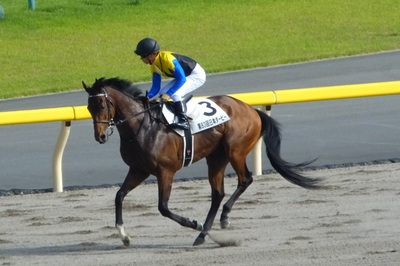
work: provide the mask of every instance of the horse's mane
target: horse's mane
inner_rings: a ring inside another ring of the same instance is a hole
[[[143,93],[141,89],[140,89],[134,84],[131,81],[117,77],[107,79],[103,77],[101,78],[96,80],[92,87],[93,92],[94,91],[99,91],[104,87],[108,86],[118,90],[130,96],[135,98],[142,95]]]

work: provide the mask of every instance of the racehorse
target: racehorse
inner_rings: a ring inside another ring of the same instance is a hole
[[[225,194],[224,187],[224,172],[229,162],[237,174],[238,183],[235,191],[224,205],[220,218],[220,228],[226,228],[229,224],[228,216],[235,202],[253,181],[253,177],[246,164],[246,157],[261,137],[265,143],[267,155],[274,169],[288,181],[301,187],[309,189],[316,189],[321,188],[319,179],[306,177],[300,174],[299,170],[310,162],[295,164],[290,163],[281,158],[280,151],[281,137],[279,123],[266,114],[233,97],[225,96],[213,96],[208,98],[222,108],[229,116],[230,120],[213,128],[198,133],[194,135],[193,163],[205,157],[208,167],[208,178],[211,189],[211,206],[203,225],[195,220],[183,217],[170,211],[168,205],[175,173],[182,168],[183,153],[183,139],[166,122],[160,112],[160,104],[149,104],[147,97],[142,95],[142,91],[129,81],[118,78],[100,78],[90,87],[82,82],[84,88],[88,94],[88,109],[93,119],[95,140],[102,144],[106,142],[115,125],[120,135],[120,151],[123,161],[129,166],[129,170],[122,185],[116,194],[115,202],[116,227],[124,246],[130,246],[130,237],[125,231],[122,216],[122,204],[126,195],[151,175],[157,177],[158,189],[158,209],[161,214],[184,226],[201,231],[192,245],[200,245],[204,243],[205,239],[211,228],[218,210]]]

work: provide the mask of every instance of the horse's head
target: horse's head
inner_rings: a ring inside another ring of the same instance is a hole
[[[113,129],[115,112],[115,106],[113,102],[109,97],[107,89],[103,83],[104,78],[96,79],[95,83],[91,87],[87,86],[82,80],[82,84],[88,95],[88,105],[87,107],[93,119],[94,127],[94,134],[95,140],[102,144],[107,142],[109,136],[113,133]]]

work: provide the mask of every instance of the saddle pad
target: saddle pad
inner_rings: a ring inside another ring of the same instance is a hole
[[[203,131],[221,124],[230,120],[229,116],[227,115],[225,111],[221,108],[214,102],[208,99],[196,99],[190,100],[187,104],[187,110],[186,115],[192,120],[189,120],[190,128],[193,135],[199,132]],[[162,112],[169,124],[174,123],[175,115],[163,104]],[[184,130],[179,129],[175,130],[179,135],[184,136],[183,131]]]

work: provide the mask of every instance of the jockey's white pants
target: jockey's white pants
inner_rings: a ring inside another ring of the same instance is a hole
[[[206,74],[203,68],[198,64],[196,64],[196,65],[192,72],[189,76],[186,77],[186,82],[183,84],[181,88],[176,91],[171,97],[171,98],[174,102],[181,101],[184,97],[186,95],[195,90],[204,84],[206,80]],[[172,80],[166,84],[160,91],[160,95],[164,94],[174,85],[176,81]]]

